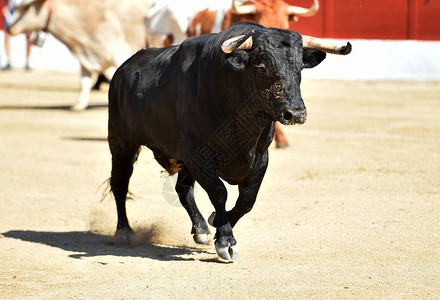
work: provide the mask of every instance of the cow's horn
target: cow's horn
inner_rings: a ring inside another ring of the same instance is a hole
[[[289,5],[288,10],[288,14],[291,15],[301,16],[308,17],[313,16],[318,12],[319,8],[319,0],[314,0],[314,1],[311,7],[307,9],[307,8],[300,7],[296,6]]]
[[[352,49],[352,45],[348,42],[345,44],[341,44],[336,42],[324,40],[317,38],[305,35],[302,36],[303,40],[303,48],[311,48],[315,49],[320,50],[327,53],[342,55],[346,55],[350,53]]]
[[[227,40],[222,44],[221,48],[224,53],[231,53],[236,50],[239,49],[251,49],[253,43],[252,39],[252,35],[255,31],[251,31],[251,32],[245,35],[242,35],[231,38]]]
[[[250,14],[255,14],[257,13],[257,9],[256,5],[248,4],[250,5],[239,5],[237,0],[233,0],[232,3],[232,10],[231,8],[232,13],[241,15]]]

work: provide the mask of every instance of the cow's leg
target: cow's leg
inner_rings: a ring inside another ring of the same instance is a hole
[[[239,196],[237,200],[234,208],[227,213],[228,219],[232,227],[234,227],[238,220],[247,213],[250,212],[256,200],[257,195],[260,187],[267,168],[268,162],[268,151],[266,151],[261,157],[259,161],[256,165],[251,174],[242,182],[238,185],[239,191]],[[215,222],[215,218],[216,214],[212,214],[209,219],[210,223]]]
[[[215,221],[213,222],[213,226],[216,227],[215,242],[216,253],[222,258],[226,260],[231,260],[238,257],[238,248],[237,243],[233,235],[232,228],[228,220],[225,206],[227,198],[227,191],[223,183],[219,178],[217,174],[216,169],[213,163],[204,163],[203,160],[198,160],[197,158],[193,157],[192,163],[188,167],[196,180],[207,193],[215,209],[216,215]]]
[[[128,191],[129,181],[133,171],[133,164],[137,159],[140,147],[131,145],[127,143],[124,143],[122,139],[113,136],[109,136],[109,143],[112,156],[112,166],[110,182],[111,190],[115,198],[118,218],[117,227],[115,235],[117,238],[119,243],[125,244],[129,244],[134,232],[129,225],[126,210],[126,199]]]
[[[210,233],[207,223],[198,209],[194,199],[194,185],[195,181],[193,177],[186,168],[185,168],[178,172],[178,177],[175,189],[178,194],[181,203],[188,213],[191,219],[192,223],[192,229],[191,233],[193,234],[194,241],[199,244],[208,244],[209,240],[208,236]]]
[[[289,146],[289,144],[287,139],[285,136],[280,123],[276,121],[275,126],[275,136],[276,148],[285,148]]]
[[[81,89],[79,97],[77,103],[74,104],[71,108],[71,110],[75,111],[79,111],[83,110],[88,107],[90,93],[93,83],[96,81],[98,74],[89,71],[83,67],[81,67]]]
[[[105,70],[104,70],[103,74],[109,81],[111,80],[113,76],[116,71],[117,68],[113,66],[111,67],[110,67]],[[122,60],[120,64],[119,65],[123,63],[125,60],[126,59]],[[130,55],[126,56],[129,57],[129,56]]]

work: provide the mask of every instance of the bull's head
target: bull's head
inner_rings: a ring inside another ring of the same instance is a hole
[[[14,7],[14,11],[12,15],[11,19],[7,24],[7,29],[10,34],[15,35],[22,33],[29,33],[41,30],[46,30],[50,16],[51,10],[52,0],[23,0],[20,4]]]
[[[345,55],[351,52],[351,43],[340,45],[308,36],[301,36],[298,32],[271,28],[253,32],[246,35],[234,37],[225,41],[222,46],[223,52],[227,54],[227,62],[232,69],[237,72],[245,72],[250,80],[246,85],[250,86],[254,95],[259,98],[261,103],[266,103],[266,112],[273,121],[279,121],[283,124],[305,123],[306,117],[306,109],[300,92],[301,72],[303,68],[313,68],[325,59],[326,53]]]

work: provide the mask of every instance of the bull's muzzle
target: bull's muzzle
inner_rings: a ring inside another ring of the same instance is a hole
[[[302,124],[306,122],[307,117],[307,113],[306,109],[302,110],[286,110],[282,113],[281,117],[280,122],[285,125]]]

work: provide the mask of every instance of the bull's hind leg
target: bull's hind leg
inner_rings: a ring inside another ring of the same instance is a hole
[[[195,202],[194,195],[194,185],[195,181],[193,177],[185,167],[178,173],[178,177],[175,189],[178,194],[181,203],[188,213],[191,219],[192,223],[192,229],[191,233],[193,234],[194,241],[199,244],[208,244],[210,232],[206,222],[199,210]]]
[[[126,199],[128,191],[129,181],[133,171],[133,165],[138,156],[140,146],[134,146],[123,142],[122,139],[109,137],[110,148],[112,155],[112,167],[110,183],[111,189],[115,198],[117,209],[118,220],[117,225],[117,229],[115,235],[118,240],[118,243],[129,244],[130,240],[133,236],[133,231],[129,225],[126,210]]]

